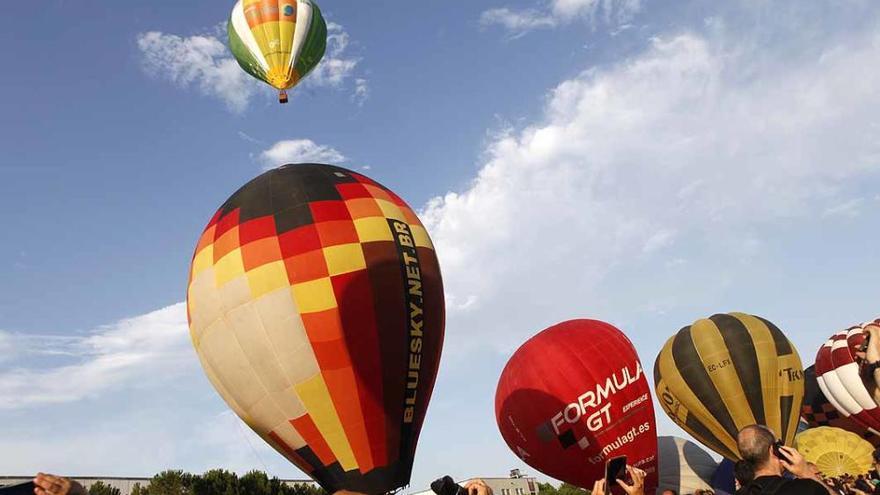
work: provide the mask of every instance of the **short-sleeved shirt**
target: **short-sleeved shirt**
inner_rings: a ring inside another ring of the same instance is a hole
[[[813,480],[807,479],[800,479],[790,480],[777,476],[763,476],[756,479],[735,493],[738,495],[757,495],[761,494],[790,495],[828,495],[828,492],[823,484]]]

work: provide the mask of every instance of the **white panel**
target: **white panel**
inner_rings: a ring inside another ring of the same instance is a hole
[[[215,275],[213,267],[202,271],[191,283],[188,296],[194,310],[190,314],[192,321],[190,326],[197,340],[208,326],[221,317],[222,306],[218,296],[215,284]]]
[[[312,6],[310,1],[306,0],[297,0],[297,14],[296,27],[292,44],[290,68],[292,69],[295,66],[304,45],[306,38],[311,26],[312,16]]]
[[[219,299],[221,303],[224,313],[234,309],[247,303],[251,300],[251,292],[246,275],[243,274],[238,277],[225,284],[217,290],[219,294]]]
[[[295,450],[306,446],[306,442],[303,438],[288,421],[278,427],[274,432],[291,447]]]
[[[280,366],[262,324],[259,316],[254,306],[254,302],[250,302],[230,311],[226,315],[226,320],[232,330],[252,369],[268,392],[279,392],[289,388],[293,385],[287,380],[284,372]]]
[[[243,410],[247,411],[268,394],[254,373],[235,336],[224,320],[220,318],[203,334],[200,344],[201,351],[231,398],[237,402]]]
[[[254,302],[257,312],[280,365],[283,369],[290,384],[298,384],[319,373],[319,368],[301,318],[293,300],[290,289],[285,287],[269,293]]]

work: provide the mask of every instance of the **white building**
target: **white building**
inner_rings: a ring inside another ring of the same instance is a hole
[[[143,487],[149,486],[151,478],[125,477],[103,477],[75,476],[71,478],[82,484],[87,489],[92,485],[101,482],[106,485],[120,489],[121,495],[130,495],[135,485],[139,485]],[[0,476],[0,487],[24,483],[32,480],[33,476],[28,477],[24,476]],[[301,484],[312,486],[318,486],[313,480],[279,480],[283,483],[289,486]]]

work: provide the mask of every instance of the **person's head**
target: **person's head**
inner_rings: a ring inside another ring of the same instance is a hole
[[[737,443],[738,449],[743,460],[749,463],[754,468],[755,472],[764,471],[779,475],[783,472],[783,467],[779,459],[775,454],[773,450],[773,446],[776,441],[776,436],[770,429],[762,425],[752,425],[744,428],[737,434]]]

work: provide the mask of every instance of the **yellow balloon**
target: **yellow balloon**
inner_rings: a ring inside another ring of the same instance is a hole
[[[837,477],[847,474],[854,476],[867,473],[871,470],[873,463],[872,455],[874,448],[868,441],[851,432],[836,427],[818,427],[799,434],[796,438],[796,447],[808,462],[814,463],[822,474],[831,477]]]

